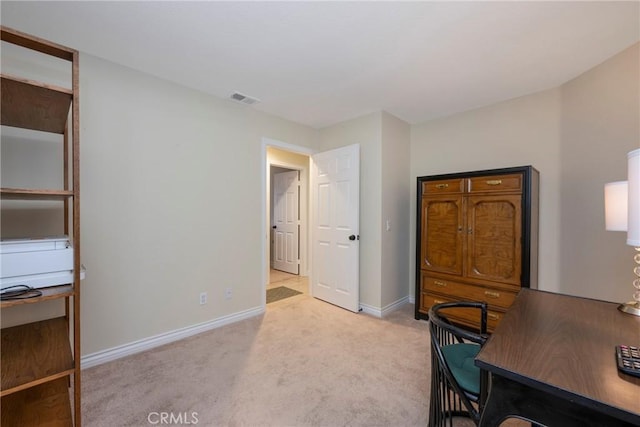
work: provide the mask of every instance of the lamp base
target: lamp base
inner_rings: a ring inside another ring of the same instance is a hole
[[[618,310],[625,313],[637,316],[640,316],[640,302],[632,301],[627,303],[621,304],[618,306]]]

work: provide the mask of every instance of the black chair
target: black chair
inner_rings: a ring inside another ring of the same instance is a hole
[[[487,372],[481,370],[475,366],[474,359],[481,347],[486,341],[488,337],[486,332],[487,318],[487,303],[473,302],[453,302],[433,305],[429,311],[432,368],[431,369],[431,388],[429,426],[453,426],[453,417],[460,416],[468,417],[478,426],[487,395],[488,379]],[[461,310],[477,310],[480,322],[480,329],[478,334],[452,324],[446,317],[446,309],[455,309],[459,314]]]

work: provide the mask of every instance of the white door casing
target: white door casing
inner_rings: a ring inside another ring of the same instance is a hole
[[[359,310],[359,146],[356,144],[313,155],[311,165],[311,267],[312,292],[314,297],[355,312]]]
[[[274,243],[273,268],[279,270],[295,274],[299,274],[299,171],[291,171],[274,174],[274,205],[273,230]]]

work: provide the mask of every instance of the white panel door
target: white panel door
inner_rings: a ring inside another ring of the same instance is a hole
[[[359,145],[357,144],[317,154],[312,156],[311,175],[311,235],[312,245],[311,268],[312,292],[314,297],[355,312],[359,312]]]
[[[279,270],[299,275],[299,171],[291,171],[274,174],[274,216],[273,225],[274,245],[273,268]]]

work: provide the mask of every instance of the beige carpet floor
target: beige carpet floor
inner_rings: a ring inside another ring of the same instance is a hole
[[[427,322],[413,320],[413,305],[407,305],[383,319],[348,312],[304,294],[269,304],[264,315],[220,328],[146,352],[88,369],[83,372],[83,424],[87,426],[138,426],[159,425],[161,413],[170,414],[201,426],[423,426],[427,424],[429,387],[429,335]],[[470,425],[465,420],[458,425]]]

